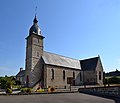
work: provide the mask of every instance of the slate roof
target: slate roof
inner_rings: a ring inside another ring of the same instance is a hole
[[[21,70],[23,71],[19,71],[19,73],[15,76],[19,77],[23,77],[25,74],[25,70]]]
[[[81,67],[83,71],[95,70],[96,68],[99,57],[93,57],[95,58],[83,59],[85,60],[80,60]]]
[[[44,53],[42,57],[45,63],[46,64],[59,66],[71,68],[76,69],[81,69],[80,62],[79,60],[67,57],[59,55],[44,51]]]

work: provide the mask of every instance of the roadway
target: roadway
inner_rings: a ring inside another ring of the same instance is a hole
[[[109,99],[95,96],[85,94],[79,93],[62,93],[60,94],[45,94],[29,95],[7,95],[3,96],[5,95],[0,95],[0,103],[120,103],[120,102],[118,99],[117,101],[113,99]]]

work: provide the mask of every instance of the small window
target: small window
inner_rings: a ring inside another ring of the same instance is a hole
[[[38,38],[37,43],[39,43],[39,39]]]
[[[65,80],[65,71],[63,69],[63,80]]]
[[[75,79],[75,72],[73,72],[73,79]]]
[[[82,76],[80,71],[80,81],[82,81]]]
[[[39,57],[39,52],[37,52],[37,57]]]
[[[52,74],[52,78],[50,79],[54,80],[54,70],[52,68],[51,72]]]
[[[99,70],[99,80],[101,80],[101,72]]]
[[[36,39],[36,43],[38,44],[39,43],[39,39],[37,37]]]
[[[42,69],[44,69],[44,64],[42,64]]]

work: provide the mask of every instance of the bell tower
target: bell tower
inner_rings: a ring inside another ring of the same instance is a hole
[[[29,36],[25,39],[27,40],[26,45],[26,57],[25,70],[26,68],[25,78],[26,84],[24,84],[28,87],[32,87],[36,82],[38,82],[39,79],[40,81],[40,68],[41,66],[40,59],[43,54],[43,41],[44,37],[42,35],[40,28],[37,23],[38,23],[38,21],[36,17],[36,14],[35,17],[33,21],[33,25],[31,27],[29,31]]]

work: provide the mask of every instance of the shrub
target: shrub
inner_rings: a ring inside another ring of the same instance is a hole
[[[38,90],[35,91],[37,92],[44,92],[46,90],[42,89],[38,89]]]
[[[27,90],[27,88],[21,88],[21,92],[26,92]]]
[[[21,81],[16,80],[15,83],[15,85],[21,85]]]
[[[7,81],[6,84],[6,88],[10,88],[11,90],[12,82],[11,81]]]
[[[21,92],[25,92],[23,93],[28,92],[26,93],[31,93],[32,89],[31,91],[31,88],[23,88],[22,87]]]
[[[54,92],[55,90],[55,88],[51,88],[51,92]]]
[[[54,92],[55,90],[55,88],[51,87],[52,88],[48,88],[48,92]]]
[[[31,88],[27,88],[26,92],[29,93],[31,93],[32,89],[31,91]]]
[[[8,88],[7,87],[6,93],[12,93],[12,89]]]

